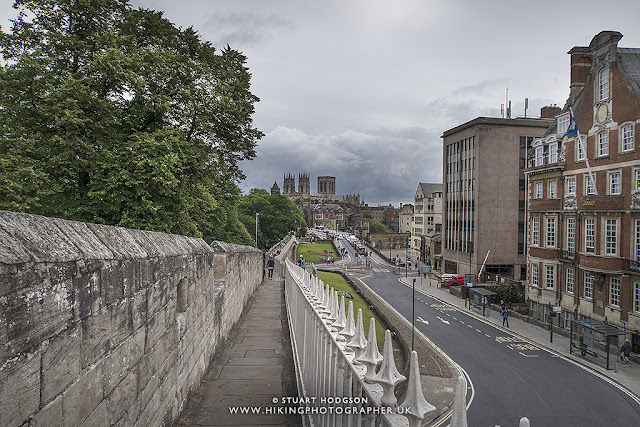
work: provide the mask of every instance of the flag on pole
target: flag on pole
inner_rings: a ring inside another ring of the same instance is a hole
[[[587,153],[587,135],[583,138],[580,134],[578,128],[572,109],[570,107],[570,124],[566,136],[568,137],[577,136],[577,149],[579,153],[579,158],[585,161],[587,171],[589,175],[589,179],[593,186],[594,195],[598,195],[597,190],[595,186],[595,177],[590,167],[588,158]]]
[[[566,136],[568,137],[572,137],[578,135],[578,127],[574,116],[572,111],[570,109],[570,123],[567,132]]]

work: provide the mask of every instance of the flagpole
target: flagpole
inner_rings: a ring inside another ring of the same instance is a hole
[[[585,133],[584,145],[583,150],[584,148],[585,159],[586,165],[590,180],[593,184],[593,188],[595,195],[599,195],[598,194],[596,186],[595,178],[589,164],[587,152],[587,136]],[[582,141],[572,108],[570,106],[571,121],[572,119],[574,126],[575,124],[576,135],[578,139],[578,150],[580,150],[580,146]]]

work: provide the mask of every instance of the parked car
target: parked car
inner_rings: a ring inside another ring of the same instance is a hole
[[[463,275],[454,275],[450,277],[443,278],[443,284],[447,286],[458,285],[463,285],[465,276]]]

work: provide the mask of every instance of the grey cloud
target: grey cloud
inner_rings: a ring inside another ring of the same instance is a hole
[[[203,28],[212,39],[212,45],[221,47],[228,44],[233,47],[241,50],[250,46],[254,46],[283,29],[292,29],[296,27],[292,22],[280,16],[274,14],[268,15],[263,15],[255,13],[220,13],[218,12],[209,16],[205,22]]]

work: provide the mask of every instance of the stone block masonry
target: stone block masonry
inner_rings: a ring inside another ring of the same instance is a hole
[[[64,220],[4,211],[0,213],[0,426],[46,426],[59,425],[90,426],[153,426],[170,425],[180,412],[190,394],[198,387],[210,363],[242,313],[246,303],[262,280],[264,255],[255,248],[216,242],[209,245],[201,239]]]

